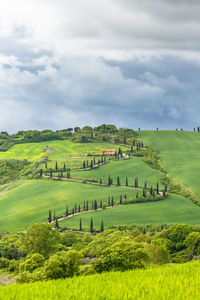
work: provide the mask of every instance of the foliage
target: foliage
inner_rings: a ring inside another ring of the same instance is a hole
[[[42,255],[46,258],[48,257],[57,250],[58,244],[60,240],[60,237],[57,231],[53,230],[51,226],[47,224],[33,224],[27,231],[24,240],[24,244],[27,251],[27,253],[38,253]]]

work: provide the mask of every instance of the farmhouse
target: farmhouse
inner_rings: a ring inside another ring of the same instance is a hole
[[[115,155],[116,151],[115,149],[108,149],[104,151],[103,150],[104,155]]]

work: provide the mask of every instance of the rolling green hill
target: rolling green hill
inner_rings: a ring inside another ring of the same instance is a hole
[[[108,183],[108,176],[110,175],[113,180],[113,184],[117,184],[117,176],[121,177],[120,178],[120,183],[125,186],[126,181],[126,177],[128,177],[129,185],[134,185],[136,176],[138,176],[139,182],[139,187],[144,187],[144,182],[147,181],[147,187],[151,187],[151,185],[155,187],[157,182],[159,182],[163,175],[160,171],[155,170],[151,168],[138,157],[134,157],[126,160],[114,161],[110,162],[96,169],[87,171],[76,171],[72,172],[71,176],[74,177],[92,180],[96,180],[99,182],[100,178],[102,178],[103,183]]]
[[[45,156],[49,158],[50,160],[54,161],[58,160],[59,161],[64,161],[71,156],[76,157],[84,156],[86,154],[91,154],[100,153],[107,149],[117,149],[120,147],[117,145],[105,143],[74,143],[70,141],[66,140],[57,140],[55,141],[49,141],[45,142],[33,143],[18,144],[11,147],[8,151],[4,152],[0,152],[0,159],[26,159],[30,161],[36,161],[41,159]],[[51,151],[44,151],[42,150],[47,149],[47,145]]]
[[[200,168],[200,132],[168,131],[142,131],[138,132],[139,136],[143,139],[145,143],[155,149],[158,149],[161,163],[167,170],[170,176],[175,178],[185,185],[190,188],[196,193],[200,196],[200,186],[199,182]]]
[[[194,262],[178,265],[168,265],[157,267],[148,268],[147,270],[137,270],[122,272],[114,272],[77,277],[61,280],[56,280],[45,282],[39,282],[21,285],[21,284],[0,288],[0,298],[8,300],[19,300],[23,299],[36,300],[47,300],[51,299],[60,300],[70,299],[77,300],[101,300],[99,299],[120,300],[138,299],[145,300],[157,300],[164,299],[168,300],[172,299],[177,300],[183,299],[190,300],[200,298],[200,279],[199,274],[200,270],[200,266],[199,262]]]
[[[93,200],[98,200],[107,201],[109,196],[113,196],[116,201],[119,201],[120,194],[125,194],[126,192],[128,198],[137,194],[135,190],[118,187],[114,188],[110,187],[97,186],[93,185],[70,182],[42,180],[28,180],[30,181],[25,181],[21,184],[5,193],[0,198],[0,208],[1,212],[0,225],[0,231],[10,231],[12,232],[26,229],[33,223],[39,223],[47,220],[49,208],[53,211],[55,210],[57,215],[65,213],[66,206],[69,205],[69,212],[73,208],[75,204],[83,206],[83,201],[88,199],[90,207]]]
[[[90,212],[79,215],[73,217],[59,222],[60,227],[64,227],[79,228],[79,221],[81,217],[83,228],[89,229],[90,219],[93,218],[94,223],[94,227],[99,231],[101,222],[103,219],[105,227],[112,225],[120,225],[143,224],[148,224],[150,223],[161,224],[170,223],[168,224],[177,223],[200,224],[200,208],[194,204],[189,200],[181,196],[175,195],[171,195],[169,198],[161,201],[144,203],[129,204],[106,209],[94,212]]]

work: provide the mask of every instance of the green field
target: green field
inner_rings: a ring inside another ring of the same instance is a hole
[[[79,228],[79,221],[81,216],[83,228],[89,229],[90,219],[93,218],[94,223],[94,227],[98,230],[100,229],[100,225],[102,220],[104,221],[104,226],[107,227],[111,225],[120,225],[143,224],[161,224],[170,223],[168,224],[177,223],[200,224],[200,208],[191,202],[190,200],[178,195],[170,195],[168,199],[163,200],[155,202],[129,204],[94,212],[90,212],[79,215],[73,217],[59,222],[60,227],[64,227]]]
[[[0,224],[0,231],[12,231],[12,232],[26,229],[33,223],[38,223],[47,220],[49,208],[53,211],[55,210],[57,215],[64,214],[67,204],[69,207],[69,212],[73,208],[75,203],[83,208],[83,201],[88,200],[90,205],[93,200],[101,200],[107,203],[108,195],[113,196],[115,201],[119,201],[120,194],[125,194],[126,192],[128,198],[135,197],[136,193],[135,190],[118,187],[107,187],[62,181],[44,180],[31,180],[29,181],[24,181],[23,183],[12,189],[0,197],[0,209],[1,213]]]
[[[87,171],[73,171],[70,176],[84,179],[95,180],[99,181],[102,177],[103,183],[107,184],[109,174],[113,179],[113,183],[117,185],[117,176],[121,177],[120,178],[120,183],[125,186],[126,181],[126,177],[128,177],[129,185],[133,186],[135,182],[135,179],[138,175],[139,183],[139,187],[144,187],[144,182],[147,181],[147,187],[151,187],[151,185],[155,188],[158,181],[159,183],[163,175],[160,171],[155,170],[151,168],[138,157],[134,157],[126,160],[114,161],[110,162],[96,169]]]
[[[60,300],[70,299],[77,300],[128,300],[132,299],[145,300],[183,300],[181,299],[191,300],[200,299],[200,262],[193,262],[179,265],[168,265],[160,267],[154,267],[143,270],[136,270],[124,272],[115,272],[86,276],[72,278],[61,280],[42,282],[38,282],[29,284],[17,285],[12,285],[0,288],[0,299],[13,300],[20,300],[24,299],[31,300],[51,300],[49,299]]]
[[[178,180],[190,188],[196,193],[200,196],[200,186],[199,182],[200,166],[200,133],[196,132],[166,131],[142,131],[138,132],[139,136],[143,139],[145,143],[155,149],[158,149],[161,163],[167,170],[170,175]]]
[[[120,146],[111,144],[103,143],[74,143],[70,141],[64,140],[58,140],[54,141],[49,141],[45,142],[33,143],[18,144],[11,147],[8,151],[4,152],[0,152],[0,159],[26,159],[30,161],[36,161],[40,160],[45,156],[49,158],[50,160],[54,161],[58,160],[63,162],[64,161],[71,156],[76,157],[84,156],[86,154],[92,154],[101,153],[107,149],[118,149]],[[42,151],[47,147],[55,149],[55,151],[47,152]]]

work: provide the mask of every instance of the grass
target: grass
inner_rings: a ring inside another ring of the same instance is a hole
[[[194,204],[188,199],[178,195],[170,195],[168,199],[163,200],[155,202],[140,203],[124,205],[99,211],[94,212],[90,212],[79,215],[73,217],[59,222],[60,227],[79,228],[79,221],[81,216],[82,224],[83,228],[89,229],[90,219],[93,218],[94,224],[95,229],[99,230],[101,222],[103,219],[105,228],[111,225],[120,225],[143,224],[163,224],[170,223],[168,224],[177,223],[200,224],[200,208]]]
[[[26,159],[30,161],[36,161],[40,160],[44,157],[48,157],[50,160],[55,162],[57,160],[63,162],[71,156],[76,157],[84,156],[86,154],[94,154],[99,153],[99,154],[103,151],[107,149],[118,149],[120,146],[111,144],[103,143],[74,143],[70,141],[65,140],[59,141],[49,141],[45,142],[33,143],[18,144],[11,147],[8,151],[4,152],[0,152],[0,159]],[[56,151],[48,152],[43,151],[47,146],[54,149]]]
[[[17,285],[12,285],[0,288],[0,299],[13,300],[29,299],[30,300],[50,300],[48,299],[61,300],[69,299],[76,300],[128,300],[132,299],[149,300],[172,300],[183,300],[181,299],[191,300],[200,298],[200,278],[199,274],[200,270],[200,262],[193,262],[179,265],[171,265],[156,267],[152,267],[145,270],[136,270],[124,272],[115,272],[86,276],[71,278],[60,280],[44,282],[38,282],[29,284]]]
[[[107,187],[62,181],[44,180],[31,180],[29,181],[24,181],[19,185],[5,193],[0,198],[0,209],[1,213],[0,224],[0,231],[4,231],[13,232],[26,229],[33,223],[39,223],[47,220],[49,208],[53,211],[55,210],[57,215],[64,214],[67,204],[69,207],[69,212],[73,208],[75,203],[83,208],[83,201],[88,199],[90,207],[93,200],[100,200],[107,201],[109,195],[114,197],[114,199],[119,201],[120,194],[125,194],[126,192],[128,199],[137,194],[135,190],[117,187]]]
[[[126,181],[126,177],[128,177],[129,185],[134,185],[136,176],[138,176],[139,182],[139,187],[144,187],[144,182],[147,181],[147,188],[152,186],[156,187],[157,182],[159,182],[163,175],[160,171],[155,170],[151,168],[138,157],[134,157],[126,160],[113,161],[100,167],[97,169],[86,171],[75,171],[71,173],[71,176],[74,177],[93,180],[94,179],[98,181],[102,178],[103,183],[108,183],[108,176],[110,175],[113,179],[113,183],[117,185],[117,176],[121,177],[120,178],[120,183],[125,186]]]
[[[139,136],[143,139],[146,144],[154,148],[159,150],[159,154],[161,163],[167,170],[170,176],[174,177],[185,185],[190,188],[196,193],[200,196],[200,186],[199,182],[200,166],[200,133],[196,132],[166,131],[142,131],[138,132]]]

